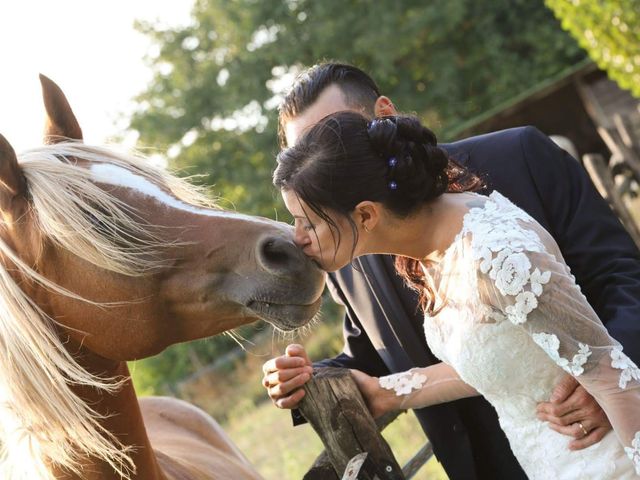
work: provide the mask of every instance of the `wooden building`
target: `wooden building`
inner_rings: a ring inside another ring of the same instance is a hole
[[[635,98],[628,91],[623,90],[590,60],[586,60],[482,114],[459,125],[445,134],[448,139],[456,139],[517,126],[533,125],[549,136],[567,137],[576,149],[575,157],[583,163],[599,191],[609,202],[640,248],[640,202],[632,200],[637,196],[640,179],[640,100]]]

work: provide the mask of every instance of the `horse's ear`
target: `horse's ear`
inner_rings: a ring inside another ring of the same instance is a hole
[[[46,120],[44,134],[44,144],[50,144],[57,143],[67,139],[82,140],[82,131],[72,110],[62,90],[51,80],[40,73],[40,80],[42,85],[43,97],[46,113]]]
[[[26,188],[26,183],[24,178],[18,165],[17,158],[14,150],[4,136],[0,135],[0,199],[4,199],[7,196],[14,197],[23,193]],[[0,204],[5,203],[0,200]]]

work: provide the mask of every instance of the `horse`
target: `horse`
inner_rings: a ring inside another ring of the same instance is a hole
[[[0,435],[1,450],[0,477],[10,479],[68,479],[101,480],[114,478],[154,480],[203,479],[256,479],[261,477],[213,419],[197,408],[178,399],[155,397],[137,399],[126,362],[154,355],[175,343],[208,337],[262,319],[287,332],[311,321],[319,310],[325,275],[295,247],[291,226],[271,220],[218,209],[198,188],[139,157],[110,147],[86,145],[82,140],[82,130],[62,90],[47,77],[40,77],[47,120],[43,145],[18,155],[0,134]]]

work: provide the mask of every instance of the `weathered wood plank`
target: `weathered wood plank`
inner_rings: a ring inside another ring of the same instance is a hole
[[[429,441],[403,466],[403,473],[407,480],[409,480],[413,478],[424,464],[433,456],[433,448]]]
[[[586,169],[599,192],[610,204],[621,221],[640,249],[640,231],[633,218],[627,208],[623,199],[618,192],[608,167],[603,157],[598,154],[588,154],[583,156],[583,162]]]
[[[333,368],[323,368],[318,370],[313,379],[305,385],[305,395],[299,406],[300,411],[319,436],[325,446],[327,456],[333,467],[336,477],[326,476],[322,478],[341,478],[348,463],[356,455],[363,452],[368,452],[367,463],[370,466],[357,477],[361,480],[373,480],[375,476],[380,480],[404,480],[404,476],[389,446],[381,435],[375,422],[369,413],[364,401],[348,370]],[[320,478],[312,468],[305,480]]]
[[[613,123],[615,127],[615,131],[619,140],[617,147],[624,161],[631,169],[634,173],[636,178],[640,181],[640,145],[637,138],[637,132],[633,129],[631,117],[617,114],[613,116]]]
[[[339,480],[339,478],[335,472],[325,449],[316,459],[310,469],[304,477],[303,480]],[[406,410],[400,410],[396,411],[390,412],[374,420],[379,431],[383,430],[394,421],[401,414],[406,412]],[[428,443],[408,462],[410,463],[423,451],[428,444]],[[402,466],[402,471],[406,474],[407,469],[409,464]],[[424,460],[425,463],[430,457]]]

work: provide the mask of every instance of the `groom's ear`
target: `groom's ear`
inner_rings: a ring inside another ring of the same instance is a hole
[[[398,115],[397,109],[389,98],[385,96],[379,96],[376,100],[374,107],[374,111],[375,117],[390,116]]]

